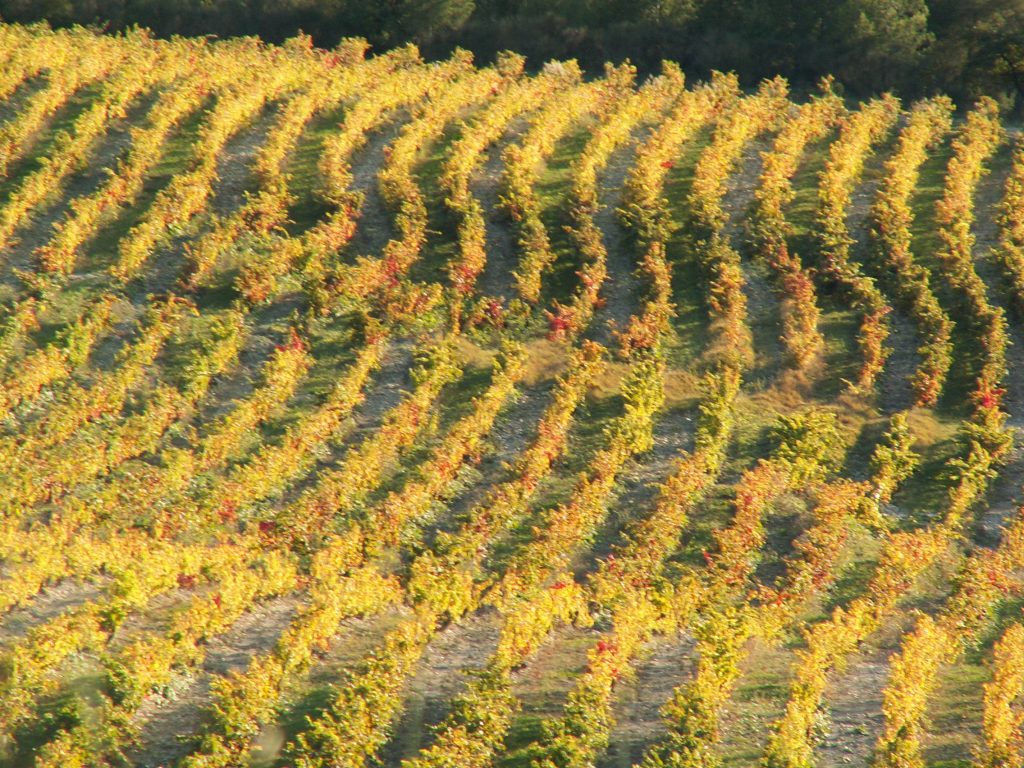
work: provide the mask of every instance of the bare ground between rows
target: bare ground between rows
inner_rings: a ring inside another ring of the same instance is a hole
[[[228,216],[242,206],[245,192],[256,187],[256,179],[252,166],[259,150],[264,146],[280,112],[285,108],[286,101],[272,107],[266,108],[249,124],[236,133],[226,144],[217,159],[217,180],[210,202],[211,213],[220,217]]]
[[[305,492],[315,488],[323,474],[343,469],[345,459],[354,451],[358,451],[365,441],[371,440],[412,388],[410,374],[413,364],[413,344],[406,340],[399,340],[388,348],[380,367],[364,390],[364,396],[351,415],[334,433],[324,446],[316,449],[316,461],[312,470],[291,482],[276,503],[277,508],[285,508]],[[307,413],[317,408],[321,402],[308,392],[290,401],[290,409]],[[396,466],[385,468],[383,482],[395,472]]]
[[[283,332],[272,327],[280,321],[281,306],[274,304],[256,309],[250,316],[252,327],[239,357],[238,363],[229,374],[216,377],[209,391],[200,403],[201,415],[196,421],[197,426],[233,408],[237,400],[251,393],[253,385],[259,376],[259,370],[276,343],[280,343],[284,338]],[[257,148],[262,144],[270,124],[270,117],[265,115],[234,138],[220,162],[220,172],[223,176],[237,179],[240,186],[251,176],[250,164]],[[159,249],[152,259],[143,279],[131,288],[137,302],[144,303],[151,291],[160,288],[170,290],[173,286],[183,254],[183,246],[186,238],[177,238],[168,249]],[[92,356],[91,362],[94,370],[101,370],[112,365],[116,351],[127,328],[122,320],[120,332],[115,326],[115,332],[99,344]],[[234,196],[234,203],[241,203],[241,194]]]
[[[5,125],[15,118],[23,109],[29,99],[46,87],[48,80],[44,75],[38,74],[23,80],[8,97],[0,103],[0,125]]]
[[[366,142],[352,160],[350,190],[362,196],[362,203],[359,209],[356,231],[346,250],[353,255],[380,258],[389,240],[397,235],[393,226],[393,218],[378,188],[377,177],[386,164],[385,150],[400,134],[409,119],[408,111],[402,110],[381,128],[370,134]]]
[[[429,725],[437,722],[446,707],[446,703],[458,689],[451,687],[466,677],[454,672],[473,668],[479,659],[486,659],[488,639],[493,635],[491,646],[497,642],[497,627],[493,616],[485,612],[464,622],[446,627],[428,647],[416,675],[411,682],[403,717],[392,750],[403,756],[412,751],[426,738]],[[341,667],[358,668],[358,664],[383,641],[387,628],[392,622],[377,623],[369,620],[357,621],[349,621],[339,637],[346,637],[354,631],[358,637],[335,641],[332,645],[336,649],[314,670],[312,681],[337,679]],[[511,460],[525,441],[527,428],[537,420],[544,400],[540,393],[530,392],[506,414],[499,418],[498,428],[500,457]],[[278,726],[267,727],[260,741],[263,747],[262,761],[281,747],[282,732]]]
[[[1003,149],[990,164],[994,169],[981,180],[975,196],[975,220],[972,230],[975,237],[974,262],[976,271],[987,286],[989,302],[1004,310],[1008,326],[1009,345],[1006,351],[1007,373],[1003,380],[1005,389],[1003,407],[1009,414],[1007,424],[1014,433],[1014,447],[986,499],[986,507],[979,516],[978,527],[983,535],[983,543],[995,544],[1006,521],[1016,510],[1021,500],[1021,487],[1024,482],[1024,335],[1019,314],[1012,309],[1006,284],[1002,277],[993,252],[999,245],[1000,230],[999,221],[1001,203],[1012,165],[1009,150]]]
[[[205,720],[205,709],[211,703],[210,684],[214,676],[243,670],[255,655],[270,651],[301,603],[298,595],[273,599],[257,605],[242,617],[224,634],[210,639],[207,645],[207,654],[201,670],[188,675],[178,675],[169,687],[168,695],[153,694],[147,697],[132,720],[141,728],[139,743],[128,755],[131,764],[140,768],[154,768],[171,764],[189,752]]]
[[[999,220],[1005,187],[1011,168],[1011,160],[1008,151],[997,154],[994,168],[981,180],[975,196],[975,221],[971,230],[975,237],[974,258],[975,269],[987,286],[989,302],[1004,310],[1009,328],[1010,343],[1007,352],[1007,363],[1008,371],[1005,381],[1004,407],[1010,414],[1009,423],[1017,427],[1024,427],[1024,335],[1021,331],[1021,317],[1012,308],[1007,284],[998,267],[994,251],[999,245],[1000,231]]]
[[[65,579],[55,584],[45,587],[30,600],[25,606],[17,608],[0,617],[0,646],[9,645],[22,639],[33,629],[56,618],[61,615],[96,599],[101,593],[102,583],[84,582],[73,579]]]
[[[93,146],[94,152],[86,168],[72,174],[64,189],[27,215],[15,233],[13,244],[3,250],[3,269],[0,274],[4,296],[0,296],[0,300],[7,301],[13,300],[25,287],[15,270],[35,272],[34,250],[48,241],[52,235],[54,225],[65,218],[70,210],[69,205],[74,199],[94,193],[107,178],[107,173],[113,169],[120,154],[129,146],[131,136],[128,126],[140,117],[144,110],[144,105],[137,105],[130,111],[128,119],[115,122]]]
[[[919,339],[912,323],[900,313],[891,313],[888,319],[890,332],[887,342],[891,352],[878,379],[879,408],[883,414],[890,415],[913,407],[916,399],[910,382],[918,367],[920,358],[917,351]]]
[[[522,704],[522,714],[537,717],[557,717],[562,714],[567,696],[574,687],[579,676],[586,668],[588,651],[600,636],[598,629],[561,625],[556,627],[526,664],[513,674],[513,693]]]
[[[117,353],[153,296],[178,293],[178,281],[184,261],[184,245],[210,229],[217,218],[201,214],[193,218],[188,227],[189,233],[175,236],[167,243],[159,245],[147,261],[139,277],[126,285],[124,290],[130,302],[118,312],[112,333],[99,340],[90,357],[90,367],[94,370],[109,369],[113,364]],[[264,114],[229,141],[219,162],[218,173],[228,180],[227,186],[238,185],[243,186],[252,175],[249,165],[257,149],[263,142],[270,124],[270,117]],[[236,388],[224,383],[223,390],[227,398],[242,396],[249,387],[246,378],[251,382],[253,375],[268,347],[261,344],[260,330],[256,329],[249,341],[249,352],[243,352],[236,378],[243,385]],[[100,278],[104,275],[81,275],[76,275],[76,280]],[[264,317],[273,317],[273,309],[263,307],[260,311]],[[231,213],[226,200],[221,200],[223,216]],[[235,197],[240,205],[241,192]],[[218,391],[215,386],[214,398]]]
[[[639,763],[645,752],[668,732],[660,710],[671,698],[675,689],[693,678],[696,661],[693,638],[687,635],[673,635],[657,638],[644,646],[628,674],[617,684],[613,710],[615,724],[611,732],[609,749],[596,761],[597,768],[628,768]]]
[[[863,643],[856,652],[849,657],[844,668],[830,673],[823,701],[827,717],[828,728],[816,752],[823,768],[836,768],[847,765],[868,765],[884,726],[884,717],[882,712],[883,694],[888,682],[893,654],[898,653],[905,635],[913,629],[916,616],[905,603],[887,616],[882,627]],[[911,599],[917,599],[926,587],[919,582],[913,589]]]
[[[596,323],[588,335],[607,347],[615,343],[615,331],[625,330],[631,317],[640,311],[641,284],[635,272],[637,266],[636,255],[617,216],[617,209],[622,201],[624,183],[635,159],[638,144],[650,133],[649,129],[635,131],[631,141],[611,154],[603,171],[598,178],[598,194],[599,208],[593,217],[594,223],[601,232],[606,250],[608,275],[600,293],[605,302],[602,312],[602,322]]]
[[[467,619],[445,627],[429,643],[414,675],[408,682],[403,693],[403,713],[395,729],[392,739],[382,753],[382,763],[387,766],[399,766],[402,760],[412,757],[430,741],[431,728],[441,722],[450,709],[451,700],[466,688],[471,671],[482,669],[498,644],[501,625],[499,613],[492,610],[483,610]]]
[[[381,644],[386,634],[413,614],[400,605],[372,615],[344,619],[326,649],[315,658],[312,668],[306,675],[287,681],[282,710],[284,716],[280,721],[266,724],[253,744],[252,761],[253,766],[269,766],[275,764],[290,737],[305,721],[304,717],[318,713],[331,687],[344,681],[346,671],[353,670]]]
[[[772,284],[768,268],[759,260],[752,259],[745,241],[747,236],[744,223],[747,219],[763,169],[763,152],[770,147],[770,138],[762,137],[747,144],[740,160],[728,178],[722,206],[729,214],[723,233],[737,253],[742,254],[741,264],[744,280],[743,291],[747,301],[748,323],[754,338],[755,366],[754,375],[763,378],[776,378],[781,371],[785,360],[783,347],[780,341],[782,328],[778,295]]]
[[[410,354],[414,344],[404,339],[394,344],[387,352],[383,363],[374,378],[374,385],[367,389],[367,396],[355,415],[356,429],[374,429],[385,412],[395,406],[408,386],[412,360]],[[273,346],[281,341],[282,326],[302,308],[301,297],[296,294],[287,294],[253,313],[254,325],[250,346],[261,350],[262,354],[242,355],[244,379],[241,387],[223,386],[232,397],[240,397],[248,389]],[[242,190],[251,185],[253,176],[251,164],[256,153],[265,140],[273,115],[266,115],[259,123],[233,143],[218,171],[219,176],[233,179],[234,192],[227,195],[219,203],[221,215],[229,215],[242,201]],[[374,203],[379,204],[381,220],[386,225],[387,214],[378,194],[368,194],[375,191],[374,181],[383,161],[382,149],[398,132],[400,125],[390,124],[386,130],[373,135],[367,145],[355,153],[352,164],[353,189],[367,194],[369,209],[364,208],[360,222],[374,221]],[[215,411],[223,412],[230,398],[212,397]]]
[[[734,685],[731,697],[724,707],[721,716],[721,731],[717,750],[723,757],[724,765],[743,767],[757,763],[766,748],[772,724],[783,714],[793,656],[789,649],[780,645],[767,643],[756,637],[744,644],[739,677]]]
[[[108,650],[115,653],[134,641],[169,630],[175,617],[183,607],[196,598],[203,598],[216,590],[216,584],[204,583],[190,589],[178,588],[161,593],[150,599],[140,610],[134,611],[118,626],[108,645]]]
[[[827,695],[830,703],[830,730],[818,751],[822,768],[836,768],[849,765],[867,765],[884,724],[882,709],[882,692],[888,679],[891,651],[869,650],[851,660],[844,673],[832,681]]]
[[[690,409],[676,408],[659,415],[654,424],[652,449],[628,462],[621,473],[616,488],[617,494],[610,504],[607,519],[598,534],[595,545],[579,554],[574,569],[576,578],[582,580],[599,566],[599,562],[612,552],[613,545],[622,541],[621,533],[631,525],[649,516],[658,501],[661,485],[669,480],[680,460],[692,449],[695,427],[695,415]]]
[[[264,110],[252,122],[241,128],[227,143],[217,161],[217,178],[203,212],[191,218],[185,226],[186,233],[174,237],[167,243],[158,247],[150,257],[142,274],[127,287],[134,303],[142,303],[147,295],[179,292],[178,283],[185,260],[185,246],[211,230],[219,218],[229,216],[240,208],[244,200],[244,191],[252,187],[253,175],[251,164],[273,124],[274,110]]]
[[[286,319],[294,305],[291,296],[285,296],[279,301],[255,308],[247,318],[247,333],[236,364],[228,371],[214,378],[206,394],[199,404],[191,422],[200,434],[207,435],[217,419],[232,412],[255,394],[256,388],[262,384],[264,367],[278,346],[288,341],[287,324]],[[299,382],[297,398],[302,398],[303,384],[308,382],[308,376],[326,364],[323,360],[316,360],[304,381]],[[286,408],[296,403],[294,396],[290,401],[279,407],[270,415],[271,419]],[[258,429],[249,433],[250,438],[256,438]]]
[[[443,513],[427,524],[425,532],[426,543],[431,545],[438,531],[454,531],[464,520],[466,515],[479,504],[484,504],[497,484],[514,478],[511,472],[517,460],[533,441],[544,413],[551,401],[552,386],[523,388],[516,400],[500,414],[482,451],[478,465],[465,467],[459,479],[465,487],[449,501]]]
[[[922,341],[913,322],[898,308],[894,307],[888,316],[890,334],[885,343],[891,350],[877,384],[879,400],[878,405],[882,412],[888,414],[911,407],[916,399],[910,382],[921,361],[917,348]],[[869,250],[872,246],[870,213],[872,204],[877,198],[882,176],[878,175],[858,181],[852,192],[850,208],[846,217],[847,225],[854,242],[851,248],[851,256],[854,261],[862,265],[868,261]],[[883,162],[885,158],[877,152],[870,160],[877,164]]]
[[[502,187],[503,159],[502,155],[506,148],[520,139],[530,125],[528,118],[521,117],[512,122],[500,140],[486,151],[486,161],[475,169],[469,188],[481,205],[485,221],[485,237],[487,256],[485,267],[478,279],[478,290],[485,295],[509,299],[515,295],[513,273],[517,265],[518,244],[511,224],[500,203]]]

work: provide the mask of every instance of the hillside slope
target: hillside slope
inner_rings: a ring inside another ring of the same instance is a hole
[[[300,38],[281,46],[0,26],[0,731],[0,764],[183,766],[666,766],[1021,766],[1024,632],[1020,627],[1024,524],[1019,508],[1024,410],[1024,154],[988,99],[956,113],[950,100],[843,102],[825,82],[817,96],[797,104],[780,78],[745,94],[731,75],[688,85],[674,65],[643,83],[628,65],[587,81],[571,61],[528,75],[516,54],[479,68],[464,54],[429,64],[411,47],[373,58],[357,40],[323,52]]]

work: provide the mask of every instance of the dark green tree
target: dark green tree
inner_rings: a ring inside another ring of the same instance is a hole
[[[1018,114],[1024,107],[1024,0],[932,0],[931,26],[937,39],[932,63],[935,79],[961,99],[975,98],[982,94],[995,94],[1001,90],[1011,95]]]
[[[924,0],[848,0],[837,21],[837,28],[832,31],[842,42],[841,66],[836,67],[841,78],[850,82],[861,83],[873,90],[888,90],[910,85],[917,76],[934,38],[928,27],[929,8]]]
[[[428,40],[441,33],[445,33],[460,29],[474,12],[474,0],[400,0],[395,9],[395,20],[399,31],[405,33],[409,39],[420,40]]]

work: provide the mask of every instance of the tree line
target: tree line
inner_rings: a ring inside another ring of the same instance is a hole
[[[944,90],[960,102],[986,94],[1001,100],[1005,108],[1024,111],[1024,0],[845,0],[811,5],[799,0],[343,0],[0,0],[0,17],[8,21],[48,21],[54,25],[87,24],[117,30],[140,24],[161,35],[257,35],[273,43],[304,30],[321,46],[332,47],[343,37],[362,36],[381,51],[412,40],[429,56],[443,56],[458,46],[471,50],[481,62],[491,61],[503,49],[519,50],[536,67],[550,58],[576,58],[586,71],[598,71],[605,61],[631,60],[643,71],[653,71],[662,59],[675,60],[691,75],[704,78],[713,70],[735,70],[746,85],[773,74],[783,74],[799,88],[831,73],[851,95],[863,96],[890,90],[911,98]]]

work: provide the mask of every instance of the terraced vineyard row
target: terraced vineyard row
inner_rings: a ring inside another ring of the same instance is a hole
[[[573,62],[547,64],[533,75],[515,53],[478,67],[464,51],[430,64],[411,46],[373,57],[358,39],[321,51],[302,37],[277,48],[246,39],[218,42],[0,25],[0,766],[598,767],[1024,766],[1024,514],[1020,505],[1024,416],[1024,148],[989,99],[957,110],[949,100],[844,102],[827,82],[802,101],[778,78],[745,93],[732,75],[689,84],[674,64],[642,82],[627,63],[588,79]]]

